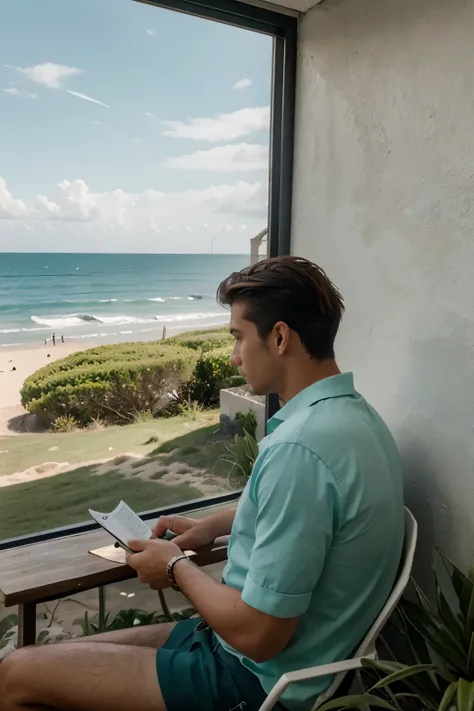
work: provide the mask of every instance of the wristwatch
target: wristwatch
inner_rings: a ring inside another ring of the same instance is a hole
[[[188,556],[183,554],[179,555],[173,557],[169,562],[167,566],[167,574],[169,579],[171,583],[172,588],[177,591],[180,591],[180,589],[176,582],[173,570],[174,567],[177,562],[184,559],[188,560]]]

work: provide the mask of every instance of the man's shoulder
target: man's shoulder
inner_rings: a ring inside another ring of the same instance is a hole
[[[280,425],[266,441],[263,450],[277,446],[281,449],[288,447],[294,452],[303,449],[310,452],[324,464],[337,479],[342,472],[346,480],[349,473],[356,475],[358,471],[369,464],[376,467],[383,463],[390,462],[390,466],[401,470],[401,461],[397,445],[386,424],[373,407],[361,395],[353,397],[335,398],[322,401],[293,415]]]
[[[319,401],[313,406],[305,408],[295,413],[280,425],[267,440],[266,446],[271,446],[277,444],[293,444],[302,446],[312,451],[317,456],[322,456],[322,452],[329,445],[340,443],[341,434],[347,435],[352,433],[364,416],[365,409],[368,405],[361,396],[351,398],[335,398]]]

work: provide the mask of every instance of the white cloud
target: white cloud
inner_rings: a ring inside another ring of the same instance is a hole
[[[268,147],[264,145],[241,143],[214,147],[208,150],[201,150],[194,153],[170,158],[165,161],[164,166],[176,169],[191,170],[229,172],[252,171],[266,170],[268,166]]]
[[[37,99],[39,98],[37,94],[29,92],[23,91],[14,86],[12,86],[4,90],[5,92],[13,96],[18,96],[30,99]]]
[[[78,98],[100,105],[107,108],[111,107],[107,104],[102,102],[91,97],[75,91],[67,90],[66,93],[67,93]]]
[[[49,201],[47,197],[39,193],[36,199],[35,206],[39,214],[47,218],[55,216],[59,213],[61,209],[59,205],[53,201]]]
[[[236,82],[232,88],[234,89],[232,90],[243,90],[251,86],[253,81],[249,78],[242,78]]]
[[[270,110],[267,106],[265,107],[244,108],[228,114],[221,114],[211,117],[191,118],[185,121],[162,121],[166,129],[163,135],[179,138],[184,138],[214,142],[235,140],[239,138],[269,128]]]
[[[91,123],[93,125],[99,126],[104,125],[104,122],[99,120],[92,120]]]
[[[76,224],[76,229],[92,229],[95,241],[102,230],[109,230],[111,226],[137,235],[174,229],[180,250],[186,251],[189,233],[193,232],[193,240],[205,239],[219,230],[226,232],[229,226],[244,222],[257,233],[266,224],[267,204],[267,187],[263,183],[239,181],[233,184],[215,185],[200,190],[192,189],[179,192],[162,192],[152,189],[137,193],[129,193],[119,188],[104,192],[93,192],[83,180],[64,180],[57,185],[53,195],[39,194],[30,207],[23,200],[13,197],[4,180],[0,178],[0,218],[23,223],[26,229],[36,228],[47,223]]]
[[[155,114],[154,114],[150,112],[145,112],[145,116],[149,117],[150,118],[155,118]]]
[[[7,219],[26,218],[29,214],[29,210],[25,203],[22,200],[13,198],[12,194],[7,188],[5,180],[0,177],[0,219]]]
[[[149,28],[151,29],[146,30],[146,33],[150,36],[156,36],[156,32],[153,28]]]
[[[40,64],[25,68],[17,67],[18,72],[26,76],[31,80],[45,87],[58,89],[62,87],[65,80],[72,76],[80,75],[84,70],[74,67],[47,62],[48,63]]]

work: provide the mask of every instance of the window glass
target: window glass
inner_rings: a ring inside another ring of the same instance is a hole
[[[85,0],[79,4],[57,0],[9,0],[2,5],[0,97],[0,540],[89,520],[88,508],[109,513],[122,499],[138,512],[237,489],[246,481],[232,446],[234,433],[262,435],[264,402],[249,398],[237,372],[228,365],[232,344],[226,329],[229,315],[215,303],[216,288],[222,279],[266,254],[268,158],[272,39],[264,35],[126,0]]]

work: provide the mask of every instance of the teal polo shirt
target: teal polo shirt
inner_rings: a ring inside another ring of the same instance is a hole
[[[269,422],[268,436],[261,441],[254,469],[239,501],[230,539],[227,564],[223,574],[224,583],[241,591],[243,601],[253,608],[279,618],[299,618],[298,626],[289,644],[279,655],[264,663],[257,663],[241,655],[221,639],[224,648],[239,657],[244,665],[258,676],[267,694],[283,673],[345,659],[351,657],[388,598],[396,577],[404,539],[403,476],[401,459],[395,441],[380,416],[355,389],[352,373],[343,373],[315,383],[290,400]],[[288,709],[309,710],[317,695],[327,688],[332,679],[326,678],[291,685],[283,697],[283,702]]]

